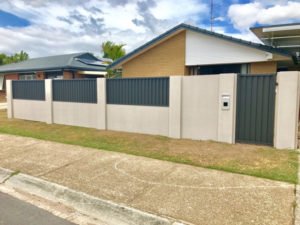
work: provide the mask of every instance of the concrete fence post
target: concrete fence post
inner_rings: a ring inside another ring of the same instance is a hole
[[[219,100],[218,131],[218,141],[222,142],[231,143],[231,144],[235,143],[235,136],[236,116],[236,112],[237,78],[237,74],[219,74]]]
[[[107,126],[106,127],[107,121],[106,112],[107,114],[106,105],[106,79],[104,78],[97,78],[97,129],[104,130],[106,130]]]
[[[277,75],[277,83],[278,85],[276,90],[275,111],[274,136],[274,147],[280,149],[297,149],[298,135],[299,106],[300,82],[300,74],[297,70],[292,72],[279,72]]]
[[[46,112],[45,118],[45,122],[48,124],[52,124],[53,122],[53,106],[52,83],[52,79],[46,79],[45,82],[45,98],[46,108],[45,112]]]
[[[169,137],[174,138],[181,138],[181,126],[182,120],[181,116],[182,108],[182,79],[184,79],[180,76],[172,76],[170,77],[169,88]]]
[[[7,117],[11,119],[12,118],[14,118],[13,111],[13,93],[12,80],[6,80],[6,91],[7,107]]]

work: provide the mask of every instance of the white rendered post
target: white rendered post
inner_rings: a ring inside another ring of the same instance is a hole
[[[11,119],[11,118],[15,117],[13,115],[13,102],[12,85],[12,80],[6,80],[6,91],[7,107],[7,117]]]
[[[52,91],[52,79],[46,79],[45,82],[45,99],[46,109],[45,122],[48,124],[52,124],[53,122],[53,108]]]
[[[169,137],[174,138],[181,138],[181,123],[182,117],[181,119],[182,103],[182,79],[184,79],[180,76],[170,76],[169,91]]]
[[[106,130],[107,119],[106,116],[106,79],[104,78],[97,78],[97,129],[104,130]]]
[[[298,129],[299,104],[300,86],[300,72],[296,71],[292,71],[290,72],[279,72],[277,75],[277,82],[278,84],[276,92],[275,111],[274,136],[274,147],[280,149],[297,149]]]
[[[219,74],[219,107],[218,112],[219,110],[218,121],[218,141],[222,142],[231,143],[231,144],[235,143],[235,132],[236,116],[236,112],[237,78],[237,74]],[[228,102],[229,106],[224,107],[224,103]]]

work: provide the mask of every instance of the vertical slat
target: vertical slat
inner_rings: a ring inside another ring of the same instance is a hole
[[[15,99],[34,100],[45,100],[45,85],[44,80],[17,80],[19,81],[14,81],[12,82],[12,86],[13,98]]]
[[[262,122],[263,101],[263,77],[257,77],[258,82],[257,85],[257,108],[255,112],[256,114],[256,133],[255,138],[254,140],[259,143],[260,141],[261,143],[262,127]]]
[[[275,111],[275,98],[276,80],[276,76],[272,76],[270,80],[270,84],[269,101],[269,112]],[[275,117],[274,113],[269,113],[268,122],[268,132],[267,130],[268,137],[267,135],[268,142],[272,144],[273,146],[274,126],[274,117]]]
[[[257,83],[258,77],[254,76],[252,80],[252,99],[251,109],[250,128],[250,139],[255,141],[256,137],[255,138],[256,128],[256,117],[257,99]]]
[[[107,79],[107,104],[122,104],[131,105],[168,106],[169,104],[169,78],[165,77],[160,78],[134,78],[112,79]]]
[[[236,125],[236,142],[247,142],[252,143],[272,145],[273,144],[274,126],[275,96],[276,76],[272,75],[238,75],[237,94],[237,102]]]
[[[77,79],[75,80],[53,80],[53,86],[52,84],[53,92],[53,101],[73,102],[86,103],[97,103],[97,96],[96,79]]]

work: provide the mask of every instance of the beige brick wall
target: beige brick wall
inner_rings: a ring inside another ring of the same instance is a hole
[[[125,77],[138,77],[145,76],[143,77],[159,76],[182,75],[186,75],[187,71],[185,67],[185,46],[186,32],[182,31],[169,39],[148,50],[140,55],[137,56],[124,64],[122,68],[123,69],[122,76]]]
[[[64,71],[63,74],[63,79],[73,79],[73,75],[72,72],[68,71]]]
[[[269,74],[276,73],[277,71],[277,62],[273,61],[269,62],[261,62],[251,63],[250,68],[250,73],[253,74]]]
[[[76,79],[80,79],[86,77],[82,74],[80,74],[77,72],[79,71],[75,72],[75,77]]]

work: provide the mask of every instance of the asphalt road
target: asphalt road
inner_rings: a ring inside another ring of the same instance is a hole
[[[75,224],[57,217],[46,211],[36,207],[35,206],[22,201],[0,192],[0,225],[75,225]]]

